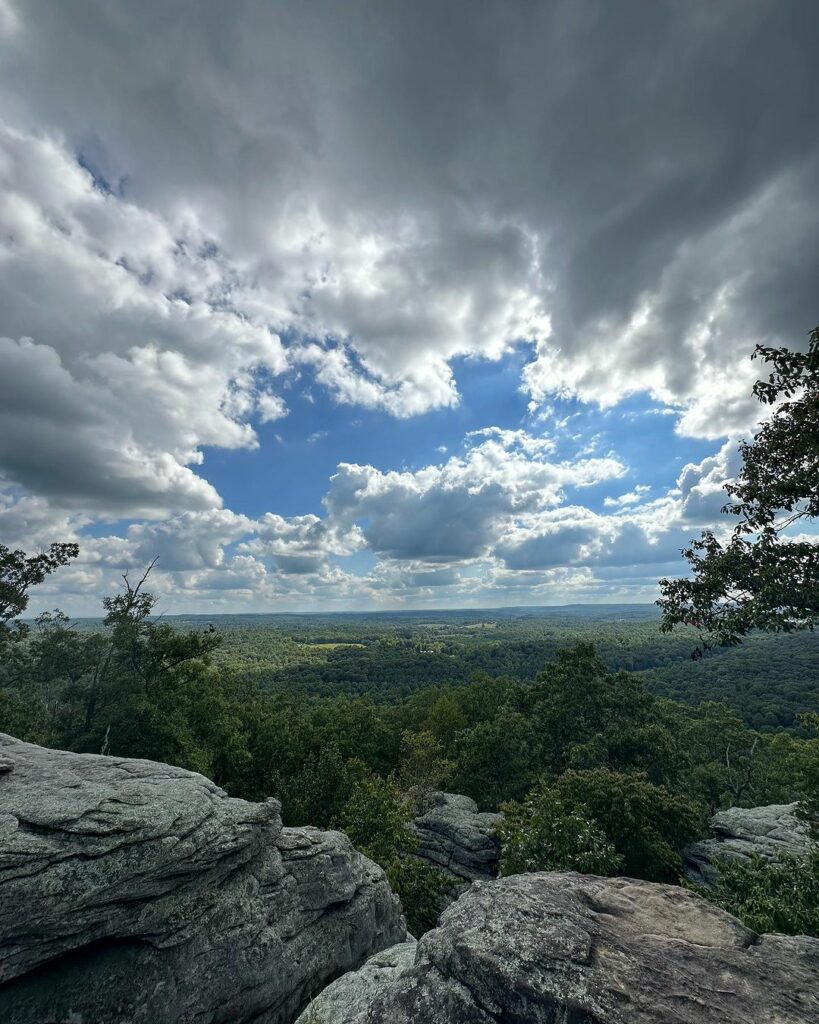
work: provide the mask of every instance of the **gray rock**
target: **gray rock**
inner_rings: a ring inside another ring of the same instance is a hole
[[[396,945],[371,957],[360,970],[349,972],[323,990],[298,1018],[297,1024],[322,1024],[326,1021],[346,1021],[355,1016],[363,1016],[369,1006],[382,991],[390,988],[398,978],[414,966],[417,944],[413,939]]]
[[[701,884],[711,884],[716,877],[715,861],[720,859],[749,861],[754,853],[767,860],[774,860],[784,855],[800,857],[807,853],[810,843],[809,831],[805,823],[795,816],[797,803],[780,805],[770,805],[751,808],[735,807],[716,813],[711,820],[712,838],[692,845],[683,850],[684,874],[690,881]]]
[[[494,829],[502,816],[498,814],[478,811],[477,804],[467,796],[438,792],[434,792],[427,798],[424,813],[414,818],[413,826],[421,843],[415,855],[450,874],[455,880],[469,882],[479,879],[487,879],[496,877],[500,845],[494,835]]]
[[[440,926],[420,939],[414,961],[399,959],[381,984],[358,984],[348,976],[343,987],[332,986],[312,1003],[306,1024],[536,1024],[769,1024],[814,1024],[819,1018],[819,939],[755,934],[723,911],[683,888],[623,878],[601,878],[568,873],[538,873],[476,883],[441,918]]]
[[[201,775],[153,762],[46,750],[0,734],[0,753],[13,767],[0,775],[0,1020],[14,1024],[137,1024],[205,1024],[253,1022],[287,1024],[326,982],[407,936],[401,912],[380,868],[354,850],[344,835],[307,828],[283,830],[277,800],[254,804],[231,798]]]

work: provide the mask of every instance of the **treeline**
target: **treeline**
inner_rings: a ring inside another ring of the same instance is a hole
[[[205,773],[236,795],[256,799],[278,794],[288,822],[326,825],[334,819],[345,791],[343,777],[351,760],[383,778],[395,773],[410,787],[425,773],[490,808],[521,797],[545,774],[605,769],[643,773],[647,781],[694,800],[706,811],[736,803],[751,804],[794,799],[806,790],[805,764],[816,754],[817,740],[754,732],[725,704],[707,700],[695,708],[651,695],[638,675],[611,671],[589,643],[561,652],[528,683],[473,671],[469,683],[426,685],[406,695],[403,686],[382,685],[378,699],[347,693],[328,695],[264,691],[241,671],[214,662],[222,637],[214,630],[183,632],[151,616],[151,595],[129,592],[108,600],[106,628],[98,632],[77,631],[62,614],[42,615],[25,642],[9,645],[0,664],[0,729],[49,746],[163,760]]]

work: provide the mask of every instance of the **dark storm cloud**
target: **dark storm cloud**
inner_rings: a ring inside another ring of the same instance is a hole
[[[64,130],[75,148],[92,147],[105,180],[123,181],[126,195],[166,212],[183,202],[197,206],[233,256],[254,260],[273,280],[292,255],[270,239],[288,204],[317,210],[317,228],[332,237],[326,254],[338,287],[314,290],[303,312],[315,328],[345,335],[390,386],[409,376],[422,392],[431,389],[422,367],[463,350],[494,353],[519,330],[539,340],[541,355],[527,378],[537,397],[559,386],[605,402],[644,387],[664,398],[700,406],[685,423],[690,431],[717,435],[747,419],[749,406],[738,397],[727,414],[713,396],[758,338],[799,340],[813,324],[817,265],[817,76],[811,40],[819,34],[819,10],[811,0],[684,2],[422,3],[400,5],[238,2],[227,11],[221,2],[115,4],[76,2],[26,5],[2,78],[6,108],[34,125]],[[382,301],[350,282],[362,254],[346,252],[340,235],[351,230],[386,237],[374,281],[387,287]],[[509,295],[517,286],[553,325],[550,341],[540,321],[508,313]],[[445,299],[484,305],[464,336],[458,334]],[[516,232],[534,241],[534,263],[527,267]],[[476,324],[490,321],[493,335],[481,337]]]

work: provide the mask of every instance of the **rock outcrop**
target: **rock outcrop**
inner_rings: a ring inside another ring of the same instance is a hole
[[[710,822],[713,838],[691,845],[683,851],[684,873],[690,881],[701,884],[712,884],[716,873],[714,862],[720,859],[748,861],[755,854],[767,860],[774,860],[784,855],[805,856],[811,841],[806,824],[795,815],[797,803],[746,808],[733,807],[715,814]]]
[[[232,798],[202,776],[154,762],[46,750],[0,735],[0,758],[7,769],[0,773],[0,1020],[13,1024],[136,1024],[241,1024],[289,1024],[308,999],[341,973],[357,967],[371,954],[406,938],[401,910],[380,868],[354,850],[344,835],[307,828],[283,830],[277,801],[255,804]]]
[[[348,973],[331,984],[309,1006],[298,1019],[298,1024],[321,1024],[359,1019],[365,1019],[368,1008],[380,995],[389,990],[400,976],[412,969],[415,963],[417,942],[412,939],[376,954],[368,960],[362,968]]]
[[[494,835],[494,830],[502,816],[498,814],[478,811],[477,804],[467,796],[434,791],[425,801],[424,813],[414,818],[413,826],[421,843],[415,855],[453,876],[455,881],[470,882],[480,879],[496,877],[500,845]]]
[[[581,1024],[810,1024],[819,1020],[819,939],[755,934],[725,912],[683,888],[622,878],[601,878],[568,873],[538,873],[476,883],[441,918],[440,925],[420,939],[413,957],[407,945],[380,954],[359,971],[328,987],[301,1016],[299,1024],[506,1024],[569,1022]]]

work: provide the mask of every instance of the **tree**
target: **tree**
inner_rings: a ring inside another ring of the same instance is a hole
[[[748,927],[759,933],[774,932],[795,935],[819,936],[819,846],[814,845],[805,858],[786,856],[774,862],[766,861],[756,856],[748,862],[723,860],[717,863],[717,878],[713,887],[697,887],[699,893],[742,920]]]
[[[79,548],[76,543],[52,543],[48,550],[28,557],[23,550],[12,550],[0,543],[0,649],[9,642],[26,634],[28,628],[23,624],[15,621],[28,607],[28,590],[33,586],[40,584],[49,574],[78,556]]]
[[[648,772],[655,782],[663,781],[673,771],[675,756],[673,736],[656,720],[655,701],[637,676],[623,672],[611,673],[597,654],[593,643],[578,643],[572,648],[558,651],[556,661],[539,674],[528,696],[531,717],[538,723],[545,764],[552,773],[558,774],[567,768],[590,768],[606,766],[616,770],[639,768]]]
[[[653,881],[678,881],[682,865],[680,850],[704,833],[706,829],[704,808],[689,798],[653,784],[640,773],[624,774],[601,768],[587,771],[567,771],[554,782],[554,789],[564,807],[578,811],[595,822],[612,843],[616,852],[623,857],[623,873]]]
[[[401,735],[401,759],[398,776],[399,782],[405,791],[411,791],[417,807],[420,811],[426,807],[432,793],[442,787],[452,775],[454,764],[443,757],[443,751],[440,743],[430,731],[413,732],[406,730]]]
[[[542,779],[521,802],[510,802],[500,806],[504,817],[495,831],[502,846],[498,872],[503,876],[526,872],[564,870],[603,875],[613,874],[622,866],[623,858],[618,854],[602,829],[590,816],[586,808],[580,805],[567,806],[556,791]]]
[[[442,872],[412,857],[420,842],[411,826],[411,803],[401,791],[393,778],[385,779],[366,773],[365,766],[360,764],[360,775],[349,799],[340,813],[338,823],[347,834],[354,845],[383,868],[392,887],[401,900],[411,933],[417,936],[435,925],[443,894],[450,886],[450,882]]]
[[[502,707],[496,715],[459,734],[456,746],[456,765],[455,791],[470,796],[483,807],[495,808],[503,799],[517,799],[527,791],[536,777],[534,766],[539,760],[539,744],[534,724],[522,714],[508,707]]]
[[[769,377],[754,384],[754,395],[773,411],[750,443],[741,443],[742,467],[736,481],[725,488],[731,500],[722,511],[740,518],[726,544],[709,530],[682,552],[692,568],[691,578],[660,581],[663,631],[682,623],[696,627],[702,640],[692,656],[699,657],[712,645],[733,646],[754,629],[781,632],[811,629],[819,622],[819,543],[804,537],[788,538],[784,531],[800,522],[809,522],[819,517],[819,326],[811,332],[807,353],[758,345],[753,353],[771,366]]]

